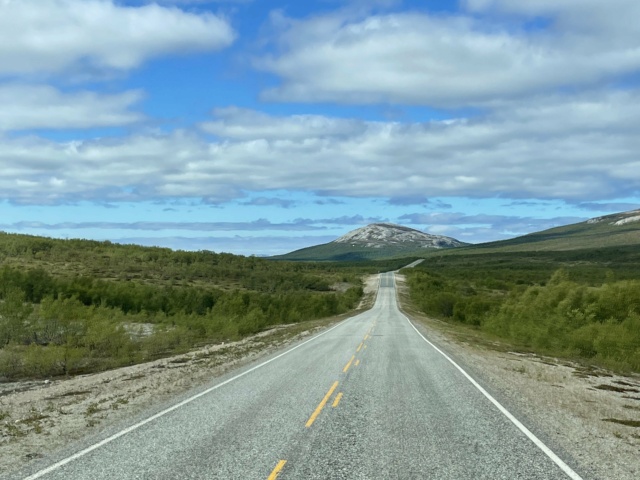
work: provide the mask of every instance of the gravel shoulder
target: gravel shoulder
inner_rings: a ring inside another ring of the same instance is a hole
[[[640,479],[640,375],[618,375],[605,370],[557,359],[510,351],[503,345],[481,339],[473,330],[428,318],[412,309],[407,301],[407,291],[403,276],[396,275],[399,299],[405,313],[417,324],[423,326],[425,336],[466,365],[472,375],[479,379],[503,400],[540,429],[536,434],[566,452],[578,462],[582,471],[587,472],[594,478],[624,480]]]

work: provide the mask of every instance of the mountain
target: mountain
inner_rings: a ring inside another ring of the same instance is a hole
[[[512,251],[559,251],[640,245],[640,209],[593,218],[584,222],[554,228],[526,235],[508,240],[479,244],[464,250],[481,252],[489,250]]]
[[[381,223],[366,226],[352,231],[337,239],[331,243],[348,244],[352,246],[358,246],[374,248],[387,248],[391,246],[407,247],[412,249],[419,248],[451,248],[464,245],[463,243],[452,238],[443,236],[428,234],[415,229],[393,224]]]
[[[385,259],[402,256],[419,256],[429,250],[453,248],[468,245],[450,237],[429,234],[410,228],[398,225],[385,223],[376,223],[354,230],[339,238],[329,243],[302,249],[283,255],[270,258],[283,260],[312,261],[344,261]]]

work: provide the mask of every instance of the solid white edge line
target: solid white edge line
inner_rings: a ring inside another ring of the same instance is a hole
[[[461,367],[445,353],[426,338],[422,334],[405,314],[398,309],[400,313],[414,330],[422,339],[439,353],[467,378],[485,397],[523,433],[541,450],[568,476],[574,480],[583,480],[581,476],[579,475],[561,459],[545,444],[527,428],[478,383]],[[395,284],[395,274],[394,276],[394,286]]]
[[[308,343],[317,339],[365,312],[363,312],[346,319],[325,331],[318,334],[313,337],[270,359],[216,385],[205,390],[143,420],[116,433],[111,436],[45,468],[29,476],[24,478],[24,480],[34,480],[43,476],[115,440],[120,437],[125,435],[152,421],[169,413],[197,399],[262,367],[290,353]]]

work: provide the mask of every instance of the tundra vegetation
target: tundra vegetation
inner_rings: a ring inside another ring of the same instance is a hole
[[[577,359],[621,371],[640,372],[640,246],[620,246],[616,247],[570,251],[522,252],[454,252],[448,255],[432,256],[416,268],[405,270],[413,303],[428,315],[447,321],[467,324],[525,350],[561,357]]]
[[[207,251],[191,252],[82,240],[59,240],[23,235],[0,233],[0,378],[37,378],[93,372],[128,365],[182,352],[203,344],[234,340],[283,324],[295,323],[344,313],[357,306],[362,295],[361,274],[401,266],[404,261],[363,264],[320,264],[281,262]]]

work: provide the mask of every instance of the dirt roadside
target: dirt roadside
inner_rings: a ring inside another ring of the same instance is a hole
[[[502,345],[478,340],[472,331],[428,318],[410,308],[406,300],[407,289],[402,275],[396,275],[396,283],[404,312],[416,323],[422,325],[426,336],[469,367],[470,373],[480,379],[509,404],[513,406],[534,424],[539,426],[544,437],[571,455],[590,477],[600,479],[633,480],[640,478],[640,375],[622,376],[600,369],[551,358],[509,351]]]

